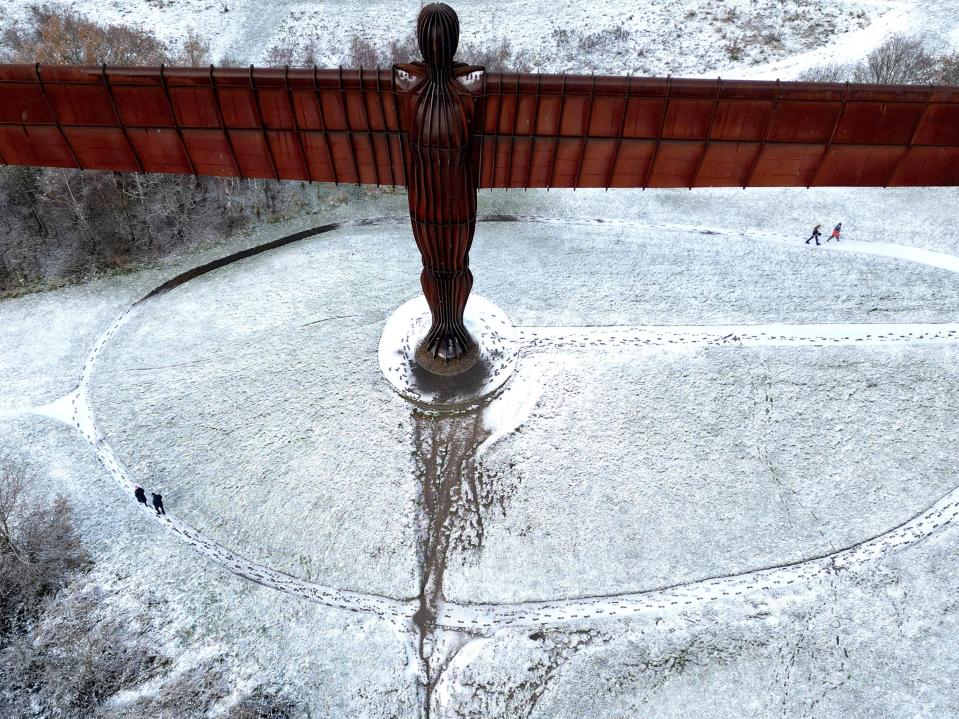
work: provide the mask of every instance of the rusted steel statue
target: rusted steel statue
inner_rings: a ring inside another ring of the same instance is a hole
[[[399,65],[392,70],[348,69],[103,67],[0,65],[0,164],[407,186],[413,233],[423,261],[421,283],[433,320],[416,356],[419,363],[436,373],[456,373],[469,367],[474,346],[462,318],[473,283],[468,260],[475,227],[477,188],[878,187],[959,185],[959,87],[945,87],[493,73],[453,61],[460,31],[455,13],[447,5],[428,5],[422,9],[416,29],[423,61]]]
[[[417,354],[420,364],[438,373],[455,372],[468,363],[475,346],[464,325],[464,312],[474,279],[469,268],[469,253],[476,226],[477,188],[471,153],[474,102],[470,91],[479,89],[483,68],[453,62],[459,38],[459,23],[456,13],[446,4],[429,4],[422,9],[417,22],[417,38],[423,62],[395,66],[396,88],[404,92],[405,124],[411,155],[408,183],[409,208],[414,236],[422,258],[421,285],[432,315],[432,325]]]

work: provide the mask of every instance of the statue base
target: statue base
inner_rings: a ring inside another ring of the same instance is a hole
[[[475,345],[469,350],[457,358],[451,359],[435,356],[426,349],[425,341],[421,341],[414,352],[414,357],[417,363],[424,369],[434,374],[449,376],[461,374],[471,369],[478,361],[480,357],[479,346]]]
[[[453,411],[482,403],[503,387],[515,368],[519,347],[512,324],[502,310],[480,296],[472,295],[465,309],[464,322],[475,344],[469,352],[453,360],[436,359],[425,350],[424,340],[431,325],[431,315],[424,296],[420,296],[401,305],[388,319],[380,342],[378,355],[381,371],[394,390],[404,398],[427,409]]]

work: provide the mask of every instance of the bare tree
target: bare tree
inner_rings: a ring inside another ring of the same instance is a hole
[[[880,46],[868,54],[865,60],[856,66],[853,73],[853,79],[857,82],[887,84],[926,84],[935,82],[939,63],[936,57],[928,52],[919,38],[898,34],[893,36]]]
[[[56,717],[60,719],[178,719],[219,715],[234,719],[290,719],[297,714],[298,705],[277,690],[239,687],[228,658],[220,654],[208,656],[192,666],[176,667],[176,658],[158,637],[164,632],[157,617],[168,611],[158,596],[130,597],[118,605],[113,594],[97,584],[73,583],[46,604],[37,621],[0,648],[0,717]],[[214,713],[225,704],[231,704],[226,713]],[[131,692],[149,682],[148,691]]]
[[[31,563],[18,548],[18,540],[14,532],[18,512],[22,511],[30,485],[25,472],[15,471],[12,465],[8,464],[0,469],[0,556],[10,553],[18,562]]]
[[[34,617],[43,599],[53,594],[68,582],[75,572],[89,564],[89,556],[83,548],[72,522],[69,503],[61,496],[49,504],[39,501],[33,481],[22,467],[7,463],[0,468],[0,638],[16,626]]]
[[[166,56],[166,46],[151,33],[139,27],[123,25],[99,25],[70,9],[56,3],[30,6],[24,21],[10,23],[3,31],[2,36],[5,59],[16,62],[39,62],[46,63],[126,65],[160,63]]]
[[[939,84],[946,85],[959,86],[959,51],[950,55],[944,56],[941,60],[940,75],[938,79]]]
[[[175,64],[191,67],[202,67],[210,64],[210,45],[195,30],[191,28],[179,51],[170,60]]]
[[[834,63],[830,63],[811,68],[800,74],[799,79],[803,81],[812,82],[845,82],[850,80],[852,75],[853,70],[850,66]]]

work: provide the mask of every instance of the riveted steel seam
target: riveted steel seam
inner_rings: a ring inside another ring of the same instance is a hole
[[[161,82],[171,115],[171,121],[178,137],[185,156],[195,179],[199,179],[195,164],[190,153],[177,117],[175,108],[164,71],[164,65],[161,63],[159,71],[159,75]]]
[[[914,146],[915,140],[921,127],[932,104],[931,100],[935,91],[934,87],[930,86],[926,96],[926,101],[922,111],[919,116],[911,134],[909,143],[885,180],[883,184],[884,188],[888,187],[899,171],[904,162],[911,153]]]
[[[695,169],[692,175],[690,183],[688,187],[690,190],[696,185],[709,148],[715,122],[718,112],[722,87],[722,79],[718,77],[714,104],[703,147]]]
[[[671,92],[671,85],[672,79],[668,75],[667,80],[666,93],[663,100],[663,109],[658,130],[656,142],[645,176],[642,188],[643,190],[647,189],[653,174],[655,165],[662,142],[666,119],[668,111]]]
[[[772,124],[779,107],[781,98],[781,82],[777,77],[776,84],[776,93],[775,98],[766,119],[763,135],[755,156],[754,157],[748,174],[743,185],[743,189],[751,185],[754,174],[766,146],[771,130]]]
[[[850,91],[850,83],[846,81],[846,88],[843,95],[841,107],[833,126],[830,136],[826,145],[823,150],[810,182],[805,185],[808,190],[812,185],[817,185],[818,178],[833,144],[834,139],[839,126],[844,116]]]
[[[115,116],[118,127],[120,128],[140,173],[144,172],[143,165],[137,152],[130,138],[126,127],[118,109],[112,88],[107,76],[107,66],[105,62],[101,69],[102,78],[111,102],[111,106]]]
[[[65,133],[60,123],[58,115],[48,95],[40,70],[41,65],[38,61],[34,66],[35,73],[43,98],[58,131],[75,164],[77,169],[83,170],[84,169],[75,151]]]
[[[237,175],[242,179],[246,179],[239,163],[231,137],[225,123],[220,104],[218,92],[214,76],[214,67],[211,63],[209,67],[209,78],[211,91],[214,102],[214,107],[220,128],[226,139],[232,161],[236,170]]]
[[[294,102],[292,94],[292,89],[289,83],[289,65],[284,65],[284,84],[286,92],[287,102],[294,128],[294,132],[301,160],[305,173],[307,181],[312,183],[313,179],[310,164],[307,157]]]
[[[320,122],[322,126],[321,130],[332,177],[335,185],[339,184],[338,174],[333,156],[325,113],[322,96],[317,81],[317,68],[314,64],[313,69],[313,85],[314,95],[317,105]]]
[[[626,80],[626,91],[624,97],[624,101],[622,114],[613,154],[612,154],[605,183],[605,190],[608,190],[611,185],[612,180],[622,143],[625,129],[630,96],[630,77],[627,73]]]
[[[250,86],[253,97],[253,108],[255,111],[255,118],[261,130],[262,136],[272,171],[274,180],[280,180],[263,117],[262,108],[260,102],[259,93],[255,83],[254,74],[254,64],[249,65],[249,76]]]

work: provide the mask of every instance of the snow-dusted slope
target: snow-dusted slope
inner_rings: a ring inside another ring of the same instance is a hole
[[[148,271],[0,303],[0,456],[24,463],[50,493],[69,494],[101,580],[121,593],[157,592],[175,607],[167,622],[240,658],[251,676],[284,686],[316,716],[409,717],[429,706],[433,719],[543,717],[796,717],[959,716],[959,616],[956,359],[959,312],[957,190],[825,190],[482,193],[481,214],[525,215],[521,222],[481,222],[472,257],[478,291],[498,303],[519,326],[524,355],[506,391],[484,409],[442,421],[406,406],[376,372],[376,345],[385,315],[419,289],[404,196],[347,191],[350,203],[323,217],[304,217]],[[468,41],[486,45],[507,38],[545,70],[577,69],[594,61],[597,70],[788,78],[818,62],[854,60],[895,30],[928,32],[930,43],[957,42],[957,1],[615,3],[457,3]],[[173,41],[193,28],[212,39],[214,51],[257,61],[288,34],[318,34],[321,47],[341,47],[354,33],[382,43],[408,30],[420,4],[70,0],[73,6],[103,20],[143,23]],[[453,537],[435,631],[414,633],[415,591],[431,541],[420,493],[434,479],[453,505],[443,529]],[[124,308],[177,272],[299,229],[359,215],[395,218],[365,229],[357,227],[229,265],[144,304],[114,327]],[[171,516],[158,520],[133,502],[129,481],[164,491]],[[572,61],[579,36],[626,27],[630,38]],[[801,243],[813,224],[844,221],[850,241],[816,248]],[[82,381],[81,392],[46,410],[36,410]],[[27,3],[1,0],[0,13],[17,14]],[[762,39],[765,27],[780,28],[780,41]],[[732,44],[750,32],[761,41]]]
[[[916,547],[952,542],[956,477],[946,447],[955,446],[955,257],[866,242],[816,248],[775,236],[747,237],[719,228],[668,228],[638,222],[482,222],[474,266],[483,289],[527,325],[518,336],[528,347],[514,384],[482,414],[488,436],[475,475],[476,489],[451,494],[449,566],[431,663],[433,717],[469,717],[477,701],[488,717],[517,716],[497,692],[528,684],[525,651],[547,651],[546,675],[532,679],[560,714],[577,704],[564,694],[581,658],[599,653],[622,675],[643,650],[614,647],[617,632],[636,640],[661,625],[695,632],[718,653],[736,645],[729,629],[754,607],[775,613],[777,625],[746,627],[773,642],[780,622],[799,627],[812,598],[829,591],[838,570],[864,577],[866,598],[856,605],[833,599],[834,608],[866,621],[881,585],[868,577]],[[230,607],[244,595],[218,573],[226,570],[288,596],[373,617],[360,633],[390,648],[386,665],[363,670],[376,689],[363,698],[333,691],[331,657],[367,652],[331,616],[323,629],[322,676],[309,679],[281,661],[262,675],[290,677],[310,706],[350,707],[359,716],[391,716],[391,691],[409,698],[411,678],[419,672],[407,577],[417,561],[415,493],[434,451],[456,454],[475,432],[476,412],[461,414],[445,429],[402,405],[375,370],[379,307],[416,290],[407,231],[390,221],[346,229],[216,269],[107,322],[82,368],[80,393],[40,412],[75,424],[103,464],[90,490],[112,507],[109,515],[81,500],[82,524],[94,544],[116,535],[114,514],[147,527],[154,519],[130,498],[131,481],[164,491],[171,513],[151,543],[189,546],[197,553],[187,592],[201,587],[218,598],[207,609],[183,599],[205,631],[249,610]],[[52,456],[47,433],[34,426],[29,444],[42,466]],[[874,674],[868,672],[826,705],[825,716],[839,716],[842,703]],[[655,327],[696,318],[735,318],[741,325]],[[397,666],[397,637],[406,637],[406,672],[391,682],[384,673]],[[618,288],[621,293],[608,314],[588,296]],[[242,631],[227,644],[255,647],[254,663],[269,654]],[[778,695],[765,684],[739,683],[756,701]],[[555,327],[573,319],[585,325],[648,323],[650,327]],[[811,317],[830,318],[831,325],[768,324]],[[889,308],[878,316],[861,303],[870,296]],[[50,480],[71,486],[69,461]],[[633,707],[641,696],[626,688],[614,696]],[[315,646],[302,639],[290,649],[294,657]],[[3,436],[16,443],[23,429],[8,425]],[[347,292],[360,313],[342,313]],[[138,539],[115,540],[138,555]],[[853,288],[841,283],[854,272],[860,279]],[[718,666],[710,659],[695,660],[706,671]],[[490,660],[499,668],[477,681]],[[809,698],[808,682],[793,690]]]
[[[538,70],[687,75],[778,76],[786,80],[812,63],[855,60],[893,31],[930,33],[937,41],[956,41],[956,0],[932,3],[927,0],[740,0],[624,3],[613,0],[540,2],[462,0],[454,5],[461,18],[464,45],[493,46],[506,41]],[[310,2],[235,0],[68,0],[64,4],[101,21],[144,25],[166,40],[178,42],[192,29],[210,41],[214,60],[226,55],[241,62],[263,63],[271,46],[316,42],[319,63],[335,66],[344,60],[351,37],[358,36],[384,48],[390,40],[409,37],[420,3],[373,0]],[[2,0],[0,17],[18,17],[32,0]]]

